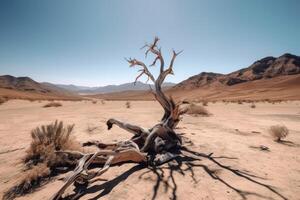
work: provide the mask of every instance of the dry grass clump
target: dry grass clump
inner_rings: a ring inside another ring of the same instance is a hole
[[[15,198],[24,194],[32,192],[44,183],[46,183],[50,178],[50,169],[45,165],[47,164],[39,164],[35,166],[34,166],[30,169],[26,171],[21,175],[20,180],[18,184],[6,191],[3,197],[3,200],[11,200]]]
[[[58,107],[62,106],[62,104],[58,102],[51,102],[49,103],[48,103],[43,106],[44,108],[53,107]]]
[[[0,97],[0,105],[6,102],[8,100],[6,98]]]
[[[25,170],[22,176],[19,180],[17,184],[6,192],[3,199],[12,199],[18,196],[31,192],[42,184],[48,181],[52,175],[56,173],[55,168],[61,166],[73,166],[75,163],[75,161],[65,157],[61,154],[57,154],[56,151],[71,150],[81,150],[80,144],[76,142],[73,136],[71,135],[74,125],[69,125],[64,128],[63,122],[54,121],[56,122],[48,125],[44,125],[33,130],[31,132],[32,141],[30,146],[27,150],[23,161],[25,165]]]
[[[200,105],[198,105],[193,103],[191,104],[187,107],[187,112],[185,113],[192,115],[196,115],[209,116],[210,114],[207,109]]]
[[[97,100],[92,100],[93,105],[94,104],[97,104]]]
[[[202,104],[204,106],[208,106],[208,101],[203,101]]]
[[[275,141],[279,142],[289,134],[289,131],[287,127],[283,125],[274,125],[269,128],[269,132],[271,136],[275,139]]]
[[[126,108],[129,108],[127,109],[131,108],[131,102],[127,101],[125,104]]]
[[[250,107],[252,108],[256,108],[256,106],[253,102]]]
[[[243,101],[242,100],[238,100],[237,103],[239,104],[243,104]]]
[[[102,99],[101,102],[102,106],[103,105],[105,104],[105,100]]]

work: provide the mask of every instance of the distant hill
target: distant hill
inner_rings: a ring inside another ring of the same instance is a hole
[[[256,61],[250,66],[228,74],[222,74],[210,72],[203,72],[197,75],[191,77],[166,90],[166,93],[178,99],[204,99],[211,100],[234,99],[271,99],[300,100],[300,57],[292,54],[285,54],[279,57],[267,57]],[[117,100],[120,99],[124,100],[128,99],[133,100],[150,100],[154,98],[149,92],[129,91],[128,92],[116,93],[97,96],[101,98]]]
[[[237,84],[256,80],[273,78],[280,76],[298,74],[300,73],[300,57],[290,54],[285,54],[277,58],[273,57],[266,57],[255,62],[253,64],[246,68],[241,69],[226,75],[209,72],[203,72],[197,75],[191,77],[186,80],[181,82],[174,87],[176,89],[182,88],[189,89],[193,89],[208,85],[215,85],[221,83],[221,84],[231,86]]]
[[[91,87],[83,86],[79,86],[71,84],[55,84],[57,87],[65,89],[71,91],[76,92],[76,93],[80,91],[87,90],[92,90],[98,88],[96,87]]]
[[[128,83],[117,85],[109,85],[101,87],[88,87],[82,86],[70,85],[56,84],[56,86],[70,91],[76,92],[80,94],[102,94],[115,92],[132,91],[136,91],[149,90],[149,84],[143,83],[138,81],[135,85],[132,81],[132,83]],[[170,83],[166,82],[168,83],[164,83],[163,87],[168,88],[169,88],[175,85],[174,83]]]
[[[8,75],[2,75],[4,76],[0,76],[0,96],[3,96],[9,98],[42,99],[77,99],[81,98],[81,97],[74,93],[64,89],[58,87],[52,84],[48,83],[40,83],[35,81],[28,77],[16,77]]]
[[[169,83],[165,83],[163,86],[167,94],[172,96],[177,99],[205,99],[209,100],[236,99],[273,99],[300,100],[300,57],[292,54],[285,54],[279,57],[266,57],[256,61],[251,65],[247,67],[228,74],[222,74],[210,72],[203,72],[197,75],[191,77],[177,84]],[[90,95],[90,97],[94,97],[115,100],[149,100],[154,99],[152,94],[149,91],[149,85],[138,81],[135,86],[132,82],[119,85],[110,85],[102,87],[88,87],[72,85],[56,85],[49,83],[39,83],[28,77],[16,77],[5,75],[0,77],[0,96],[5,96],[11,98],[46,98],[75,99],[82,98],[76,94]]]

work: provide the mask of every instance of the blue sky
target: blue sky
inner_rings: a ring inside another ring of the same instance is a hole
[[[169,81],[178,82],[203,71],[226,73],[248,66],[256,60],[266,56],[279,56],[287,52],[300,56],[300,1],[296,0],[218,0],[193,0],[100,0],[96,1],[92,0],[0,0],[0,74],[10,74],[16,76],[28,76],[38,81],[94,86],[132,82],[137,74],[137,69],[129,68],[123,57],[134,57],[143,60],[144,55],[140,48],[148,41],[152,41],[155,35],[160,36],[163,53],[168,60],[172,48],[185,51],[178,57],[174,67],[175,75],[167,79]],[[151,63],[151,59],[147,59],[145,63]]]

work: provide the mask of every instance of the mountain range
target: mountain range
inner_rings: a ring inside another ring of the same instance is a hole
[[[12,98],[29,99],[81,99],[82,97],[73,92],[56,86],[56,85],[48,83],[40,83],[35,81],[28,77],[16,77],[8,75],[2,75],[4,76],[0,76],[0,97]]]
[[[191,77],[177,84],[169,83],[165,83],[163,86],[167,94],[179,99],[205,99],[209,100],[230,99],[283,99],[300,100],[300,57],[292,54],[285,54],[278,57],[266,57],[256,61],[251,65],[247,67],[228,74],[224,74],[209,72],[203,72],[197,75]],[[89,95],[89,97],[94,97],[115,100],[148,100],[153,99],[153,95],[149,91],[149,85],[138,81],[135,86],[132,82],[119,85],[110,85],[102,87],[91,87],[45,83],[39,83],[28,77],[15,77],[8,75],[0,76],[0,96],[4,96],[10,98],[29,98],[33,97],[42,99],[43,98],[74,99],[82,98],[79,94]]]
[[[268,79],[280,76],[298,74],[300,73],[300,57],[290,54],[285,54],[277,58],[275,57],[266,57],[255,62],[247,68],[244,68],[228,74],[222,74],[210,72],[203,72],[197,75],[191,77],[186,80],[179,83],[173,88],[191,89],[198,88],[207,85],[215,84],[220,83],[224,85],[230,86],[235,85],[241,83],[263,79]]]
[[[99,94],[116,92],[129,91],[133,91],[148,90],[150,85],[145,83],[138,81],[134,84],[133,82],[129,83],[122,84],[118,85],[110,85],[99,87],[91,87],[72,85],[56,84],[56,86],[67,90],[75,92],[81,94]],[[174,83],[167,82],[163,84],[163,87],[168,88],[177,85]],[[153,87],[153,83],[151,86]]]
[[[178,99],[189,99],[193,100],[198,99],[216,100],[225,99],[231,100],[238,99],[281,99],[300,100],[300,57],[292,54],[283,54],[282,56],[276,57],[266,57],[256,61],[251,65],[247,67],[228,74],[224,74],[209,72],[203,72],[197,75],[191,77],[166,90],[166,93]],[[135,100],[148,100],[153,99],[153,95],[148,92],[143,91],[141,92],[127,91],[129,92],[113,93],[102,95],[97,95],[94,97],[116,100],[124,100],[128,99]]]

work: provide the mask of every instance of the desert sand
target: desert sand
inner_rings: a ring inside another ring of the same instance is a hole
[[[107,182],[99,181],[90,186],[80,199],[128,199],[136,200],[147,199],[271,199],[299,199],[300,195],[300,101],[290,101],[273,104],[260,102],[256,104],[256,108],[250,108],[250,104],[225,103],[221,102],[209,103],[207,108],[212,115],[207,117],[184,115],[176,131],[184,137],[184,145],[189,149],[200,154],[196,156],[186,152],[184,157],[161,166],[155,169],[141,167],[136,164],[125,164],[121,166],[114,166],[101,177],[109,180]],[[150,127],[159,121],[163,112],[159,104],[154,101],[131,101],[131,109],[125,108],[125,101],[106,101],[103,106],[100,101],[96,105],[89,101],[62,101],[63,106],[55,108],[43,108],[47,101],[33,102],[18,100],[10,100],[0,106],[0,195],[15,183],[22,173],[22,167],[21,160],[30,144],[31,140],[30,131],[37,126],[51,123],[55,120],[61,120],[68,124],[75,124],[74,134],[77,140],[82,142],[93,139],[109,142],[120,141],[131,137],[130,133],[115,127],[109,132],[106,127],[106,120],[112,117],[146,127]],[[51,182],[32,193],[16,199],[49,199],[59,188],[64,183],[55,177]],[[284,143],[275,143],[267,131],[271,125],[282,124],[287,126],[290,132]],[[262,145],[269,147],[269,151],[263,151],[256,147]],[[205,156],[211,154],[212,160]],[[71,188],[67,193],[72,194]]]

